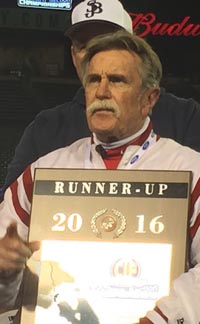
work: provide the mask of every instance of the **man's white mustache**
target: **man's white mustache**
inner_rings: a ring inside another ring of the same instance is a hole
[[[96,100],[90,104],[87,108],[87,113],[88,115],[92,115],[95,112],[102,109],[104,110],[108,110],[113,112],[116,116],[117,118],[120,114],[120,110],[118,105],[115,101],[111,100]]]

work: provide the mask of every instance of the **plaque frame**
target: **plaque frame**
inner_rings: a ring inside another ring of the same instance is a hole
[[[105,273],[110,267],[109,263],[114,254],[116,263],[119,258],[126,269],[127,273],[120,276],[119,271],[125,271],[119,262],[115,269],[112,262],[112,271],[116,270],[118,277],[96,280],[98,285],[105,288],[103,282],[111,280],[106,288],[108,289],[109,301],[112,296],[113,309],[119,312],[114,319],[109,318],[108,324],[130,324],[137,323],[140,317],[144,316],[145,312],[154,306],[157,298],[147,304],[140,314],[134,313],[132,319],[130,314],[124,319],[122,315],[123,307],[118,307],[117,299],[127,304],[126,300],[131,301],[139,310],[141,301],[152,299],[151,293],[145,299],[140,290],[139,298],[134,298],[137,285],[146,283],[155,288],[156,284],[150,284],[153,277],[147,278],[144,269],[140,273],[139,266],[146,270],[145,259],[151,254],[151,260],[154,265],[153,272],[158,278],[159,270],[156,274],[156,260],[159,260],[157,265],[161,271],[167,267],[168,262],[160,262],[163,253],[171,262],[165,279],[164,290],[169,292],[172,281],[186,270],[186,265],[188,253],[188,239],[187,235],[189,206],[191,183],[191,171],[123,170],[41,169],[35,169],[35,175],[29,234],[29,241],[42,240],[41,249],[28,260],[24,282],[23,301],[21,311],[21,324],[41,324],[39,313],[40,306],[39,302],[44,280],[49,272],[45,267],[49,266],[49,262],[53,262],[54,275],[62,269],[61,277],[68,276],[65,283],[70,281],[73,288],[80,291],[74,283],[78,281],[82,283],[81,289],[92,299],[92,310],[97,316],[100,324],[107,324],[106,318],[100,316],[101,309],[97,309],[93,299],[100,298],[100,304],[105,298],[108,303],[108,295],[96,294],[94,282],[90,281],[90,289],[84,286],[82,277],[75,271],[76,267],[70,266],[65,269],[63,252],[59,258],[53,250],[53,246],[57,246],[57,251],[64,249],[70,251],[80,250],[77,259],[81,260],[81,255],[85,255],[85,262],[80,263],[85,271],[84,264],[92,262],[86,270],[86,277],[88,281],[93,275],[87,270],[98,263],[95,250],[99,251],[97,255],[108,254],[108,258],[101,256],[101,264],[108,264],[102,272]],[[115,286],[134,287],[124,298],[121,288],[116,298],[113,298],[111,284]],[[138,252],[132,254],[132,250],[140,251],[147,256],[141,260]],[[76,262],[68,252],[67,257],[71,265]],[[121,259],[116,251],[125,248],[125,257],[121,251]],[[92,251],[89,259],[86,251]],[[91,324],[88,320],[80,323]],[[162,291],[160,279],[159,291]],[[52,254],[48,255],[48,249]],[[77,267],[81,267],[78,261]],[[95,294],[91,295],[91,289]]]

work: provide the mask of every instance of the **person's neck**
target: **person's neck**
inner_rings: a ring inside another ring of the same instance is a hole
[[[132,142],[137,139],[140,135],[144,133],[148,126],[151,118],[147,117],[144,123],[142,128],[137,132],[130,136],[120,140],[110,143],[103,142],[98,139],[95,133],[92,134],[93,138],[93,142],[97,145],[102,145],[105,150],[108,149],[116,148],[126,144],[127,143]]]

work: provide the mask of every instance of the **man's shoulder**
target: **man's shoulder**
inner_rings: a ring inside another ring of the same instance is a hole
[[[197,161],[199,170],[200,172],[200,153],[186,145],[183,145],[172,139],[168,138],[161,137],[159,141],[157,142],[160,147],[160,148],[162,151],[163,156],[164,154],[169,155],[169,151],[170,153],[170,158],[175,161],[176,160],[183,161],[190,166],[192,161]]]
[[[159,106],[159,108],[172,109],[174,110],[174,108],[179,109],[180,107],[183,112],[185,111],[185,110],[189,112],[191,111],[187,109],[197,109],[200,113],[200,106],[199,102],[192,98],[186,98],[180,97],[170,92],[168,92],[163,88],[161,88],[161,93],[158,101],[156,105],[154,107]]]
[[[34,168],[37,167],[50,167],[55,168],[53,167],[59,168],[72,167],[76,167],[76,163],[78,165],[84,161],[83,156],[84,158],[86,147],[87,149],[89,142],[90,144],[90,137],[85,137],[78,140],[67,146],[56,149],[51,152],[46,154],[38,159],[34,162]]]
[[[26,128],[21,139],[21,140],[16,149],[16,154],[18,154],[18,159],[23,158],[23,163],[26,159],[26,164],[29,164],[41,156],[56,149],[70,144],[80,138],[88,136],[90,134],[88,128],[85,114],[84,103],[84,93],[81,88],[72,100],[53,108],[40,112],[30,124]]]
[[[161,94],[159,99],[152,111],[151,119],[152,119],[155,131],[163,137],[167,137],[172,138],[178,142],[182,144],[187,145],[199,151],[200,147],[199,140],[200,111],[200,104],[195,100],[191,98],[181,98],[171,93],[165,91],[165,89],[161,88]]]
[[[75,115],[80,112],[81,113],[84,111],[85,107],[85,98],[83,88],[80,88],[75,95],[71,100],[62,104],[58,105],[55,107],[44,110],[43,110],[36,116],[35,120],[45,120],[50,121],[48,120],[54,119],[54,120],[58,118],[65,117],[63,116]]]

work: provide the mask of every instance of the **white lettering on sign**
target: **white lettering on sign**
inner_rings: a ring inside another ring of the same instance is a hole
[[[62,232],[66,231],[67,227],[71,232],[76,232],[80,230],[82,228],[83,224],[83,220],[82,216],[78,213],[72,213],[72,214],[68,216],[61,212],[57,213],[53,215],[53,221],[57,223],[51,227],[51,231],[56,232]],[[148,231],[147,230],[156,235],[159,234],[163,233],[165,229],[165,226],[163,222],[161,222],[161,218],[163,218],[163,215],[159,215],[151,218],[150,220],[146,221],[145,215],[143,214],[138,214],[140,215],[135,215],[136,222],[136,226],[133,230],[133,233],[144,234]]]
[[[65,11],[53,12],[50,9],[49,11],[36,9],[25,9],[21,8],[17,9],[5,8],[0,10],[0,27],[15,28],[31,29],[50,30],[54,30],[63,31],[69,23],[69,17],[70,13]]]
[[[54,194],[69,194],[73,195],[77,194],[84,195],[91,195],[89,194],[98,195],[113,195],[132,196],[136,193],[140,193],[142,189],[137,187],[138,183],[114,182],[97,182],[75,181],[55,181],[54,190]],[[159,196],[163,196],[165,192],[168,188],[168,184],[158,183],[143,183],[144,192],[147,196],[151,196],[155,194]]]

